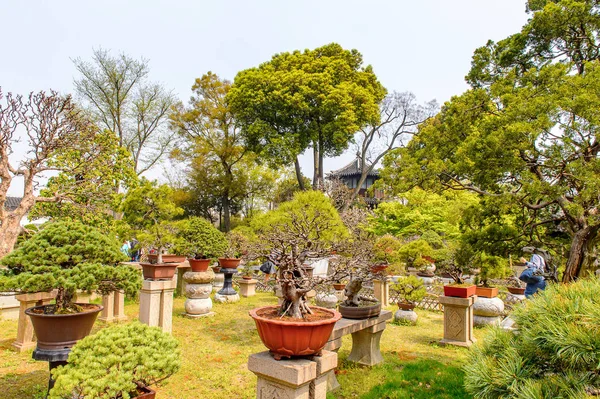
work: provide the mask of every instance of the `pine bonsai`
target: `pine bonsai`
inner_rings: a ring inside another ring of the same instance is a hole
[[[56,304],[52,307],[46,307],[46,313],[77,313],[81,308],[75,304],[74,300],[77,290],[98,292],[104,294],[122,289],[130,296],[135,296],[141,285],[139,272],[132,267],[118,264],[128,259],[120,252],[118,241],[94,228],[75,221],[61,221],[45,224],[41,230],[11,253],[2,259],[0,264],[9,267],[0,273],[0,292],[28,293],[50,291],[57,288]]]
[[[157,327],[152,327],[136,322],[123,325],[115,325],[104,329],[79,341],[73,348],[68,358],[68,364],[53,370],[54,387],[49,393],[49,399],[73,398],[84,399],[128,399],[138,396],[139,389],[154,385],[176,373],[180,367],[180,353],[177,340]]]
[[[473,266],[480,269],[480,274],[476,277],[483,287],[489,287],[489,280],[494,279],[504,278],[510,275],[511,271],[507,259],[497,256],[489,255],[483,252],[474,257]]]
[[[192,217],[179,223],[177,244],[174,249],[175,253],[185,254],[196,259],[214,259],[222,256],[227,248],[228,243],[224,234],[217,229],[206,219],[199,217]]]
[[[419,302],[424,298],[426,294],[426,290],[424,284],[422,280],[413,275],[411,275],[401,278],[393,285],[392,285],[391,289],[396,291],[403,303],[411,304],[415,304]]]
[[[566,285],[551,284],[545,291],[541,291],[514,311],[511,316],[518,327],[518,333],[495,328],[482,341],[471,348],[469,360],[465,368],[465,388],[476,398],[488,399],[513,398],[585,398],[600,393],[600,281],[597,277]]]

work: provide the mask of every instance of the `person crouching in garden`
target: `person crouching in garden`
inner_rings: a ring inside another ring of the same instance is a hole
[[[520,280],[526,283],[525,295],[528,299],[539,290],[544,290],[546,286],[545,278],[541,274],[545,273],[545,266],[546,266],[544,258],[538,253],[536,248],[528,247],[524,247],[522,251],[532,253],[531,259],[528,261],[521,256],[520,261],[528,267],[519,277]]]
[[[268,260],[262,264],[259,269],[261,272],[265,273],[265,283],[268,282],[271,276],[272,275],[276,273],[276,268],[274,264],[274,263],[269,260]]]

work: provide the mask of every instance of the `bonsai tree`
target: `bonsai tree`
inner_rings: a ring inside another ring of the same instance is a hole
[[[138,397],[142,388],[157,384],[177,372],[180,367],[180,352],[177,340],[157,327],[150,327],[144,324],[134,322],[123,325],[115,325],[104,329],[79,341],[72,349],[66,365],[58,367],[51,372],[56,383],[47,396],[51,399],[67,398],[124,399]]]
[[[495,279],[504,278],[510,275],[512,271],[509,267],[508,260],[498,256],[489,255],[484,252],[481,252],[474,257],[473,266],[480,269],[480,272],[477,278],[481,285],[485,287],[489,287],[489,279]]]
[[[373,251],[374,251],[373,256],[375,264],[388,264],[388,272],[391,274],[402,274],[404,271],[404,264],[399,253],[399,249],[401,248],[402,244],[400,240],[391,234],[386,234],[377,238],[374,244]]]
[[[140,242],[147,246],[156,247],[158,254],[158,258],[157,263],[161,264],[163,252],[169,244],[173,244],[177,239],[177,231],[176,224],[172,221],[175,217],[183,213],[183,209],[176,206],[172,199],[172,189],[166,185],[158,185],[143,178],[138,187],[129,191],[123,202],[122,207],[125,219],[137,232],[137,237]]]
[[[465,244],[452,242],[448,244],[445,248],[436,251],[437,263],[438,268],[436,270],[443,273],[447,273],[454,281],[455,284],[464,284],[465,280],[464,273],[471,271],[471,264],[475,255],[471,247]]]
[[[14,251],[0,260],[0,264],[7,266],[6,270],[0,272],[0,292],[9,292],[28,293],[50,291],[57,288],[56,305],[45,310],[49,313],[77,313],[82,309],[73,302],[77,290],[94,291],[104,294],[122,289],[129,296],[135,296],[141,285],[139,272],[131,266],[117,265],[122,261],[128,261],[127,257],[119,250],[119,242],[108,235],[101,232],[95,228],[75,221],[60,221],[47,224],[30,239],[24,242]]]
[[[420,270],[424,271],[425,267],[431,264],[430,260],[427,259],[434,255],[434,250],[426,240],[421,238],[419,239],[410,241],[401,246],[401,247],[398,251],[399,258],[406,263],[408,267],[414,267]]]
[[[234,259],[240,259],[244,255],[248,254],[249,238],[245,234],[238,230],[235,229],[230,231],[226,235],[226,241],[227,245],[225,250],[224,257]]]
[[[277,280],[281,288],[283,300],[278,312],[281,317],[285,315],[300,319],[309,314],[313,313],[308,304],[305,295],[318,284],[324,282],[319,279],[309,277],[303,267],[305,262],[308,258],[329,256],[337,240],[345,238],[348,234],[346,229],[338,213],[329,199],[322,192],[316,191],[297,192],[292,200],[282,204],[279,208],[253,220],[252,225],[258,233],[258,237],[252,249],[252,257],[257,258],[264,257],[272,262],[277,268]]]
[[[217,229],[206,219],[199,217],[192,217],[179,223],[177,244],[173,250],[177,253],[185,254],[195,259],[214,259],[223,255],[228,246],[228,242],[224,234]]]
[[[546,290],[538,292],[523,306],[517,306],[510,316],[518,327],[518,332],[494,328],[469,351],[469,361],[465,363],[465,388],[474,398],[583,398],[594,397],[600,390],[599,368],[600,360],[600,313],[597,308],[600,295],[600,279],[591,277],[568,285],[551,284]]]
[[[413,275],[410,275],[405,277],[398,280],[391,288],[397,292],[401,300],[405,303],[414,305],[419,302],[424,298],[426,294],[426,290],[424,284],[422,280]]]

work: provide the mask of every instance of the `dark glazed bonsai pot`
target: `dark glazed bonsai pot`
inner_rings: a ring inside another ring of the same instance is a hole
[[[382,304],[378,303],[370,306],[366,306],[358,307],[350,306],[338,305],[339,312],[340,312],[343,318],[352,319],[363,319],[380,316],[381,309],[381,305]]]
[[[37,339],[37,345],[38,349],[54,350],[58,349],[71,348],[78,341],[85,337],[89,334],[98,315],[103,309],[102,305],[77,304],[83,306],[93,306],[95,309],[73,314],[41,314],[35,313],[35,310],[43,310],[47,305],[33,307],[25,310],[25,314],[30,316]]]

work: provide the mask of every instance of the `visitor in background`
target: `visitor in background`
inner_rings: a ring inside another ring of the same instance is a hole
[[[128,241],[126,240],[124,240],[122,245],[120,249],[122,253],[126,255],[129,259],[130,257],[130,246]]]
[[[268,260],[262,264],[259,269],[261,271],[266,274],[265,275],[265,283],[269,281],[271,275],[276,273],[276,268],[274,264],[274,263],[269,260]]]
[[[130,243],[131,259],[132,262],[138,262],[140,257],[140,253],[139,242],[134,238],[133,238]]]
[[[520,261],[526,265],[527,269],[519,277],[520,280],[526,283],[525,295],[528,299],[539,290],[544,290],[546,286],[546,282],[544,276],[542,275],[545,271],[546,265],[544,258],[538,253],[537,248],[529,247],[523,247],[524,252],[532,253],[531,259],[528,261],[521,256]]]

